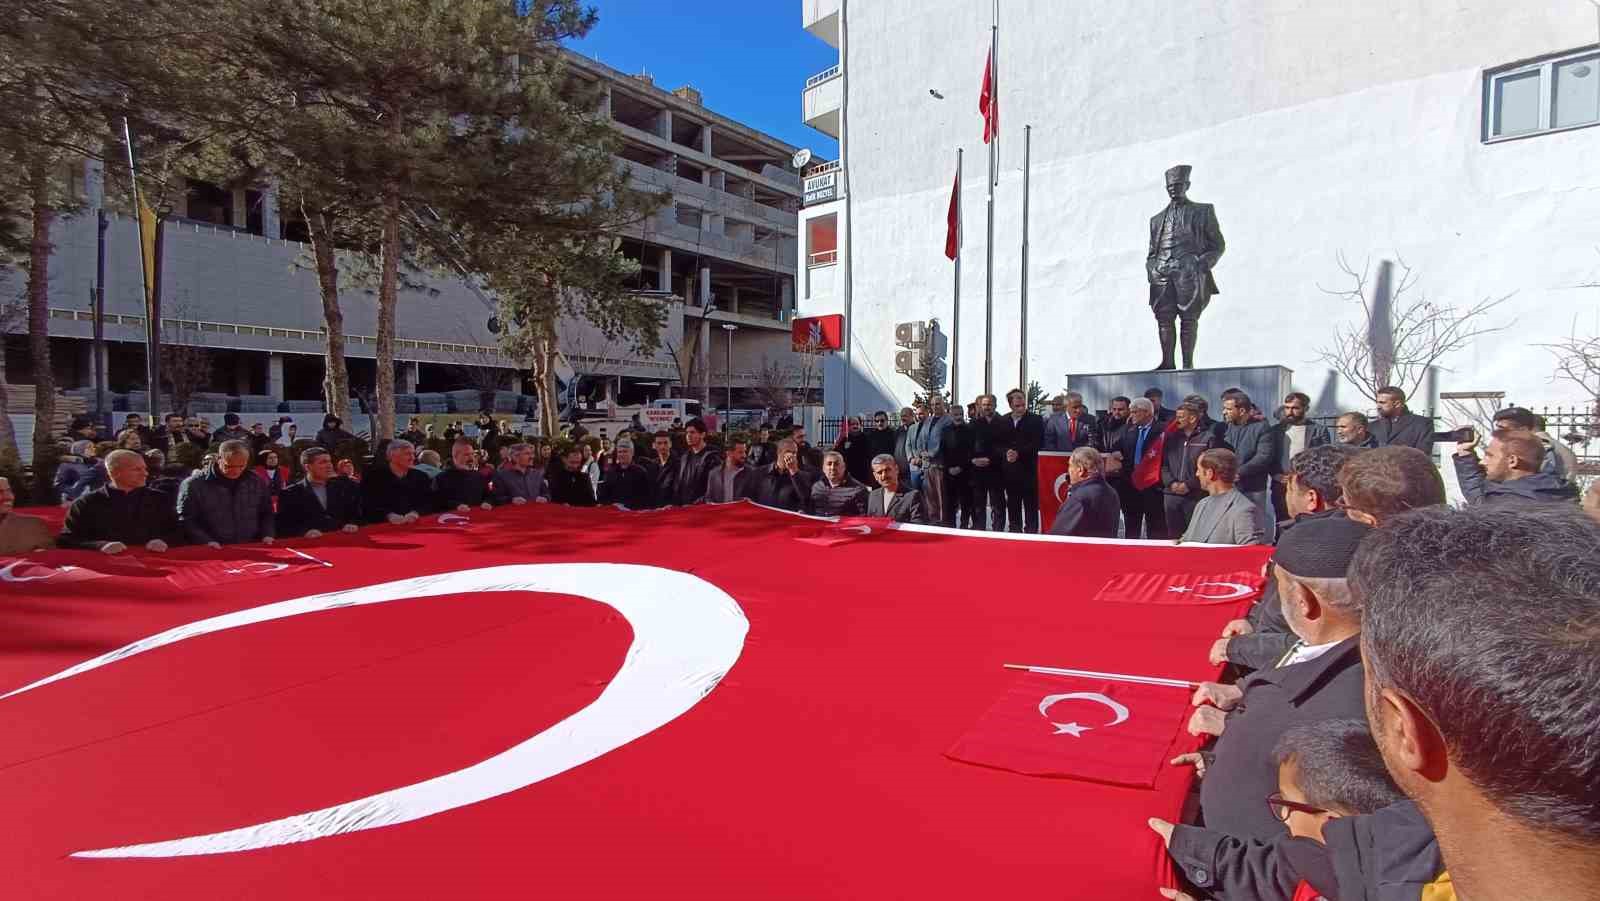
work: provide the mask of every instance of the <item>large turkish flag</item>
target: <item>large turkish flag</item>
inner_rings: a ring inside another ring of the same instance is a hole
[[[0,863],[8,898],[357,898],[578,897],[737,898],[982,897],[1149,898],[1170,872],[1146,817],[1177,818],[1192,773],[1162,763],[1145,789],[1070,778],[1043,779],[957,762],[944,754],[1014,682],[1007,661],[1204,680],[1208,642],[1244,602],[1148,605],[1094,599],[1120,573],[1208,574],[1255,571],[1269,550],[991,537],[865,521],[837,534],[816,521],[743,504],[639,513],[533,505],[282,543],[313,559],[282,569],[227,561],[281,562],[284,548],[187,549],[122,557],[60,552],[0,562]],[[1051,706],[1050,721],[1093,727],[1070,740],[1082,747],[1118,729],[1081,699]]]

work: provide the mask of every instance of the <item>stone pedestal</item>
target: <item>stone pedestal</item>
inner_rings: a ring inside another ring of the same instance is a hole
[[[1292,388],[1293,371],[1280,365],[1253,367],[1231,367],[1183,370],[1067,374],[1067,390],[1081,392],[1086,406],[1095,411],[1108,409],[1111,398],[1121,395],[1131,399],[1140,397],[1151,387],[1159,388],[1163,393],[1163,406],[1175,408],[1187,394],[1200,394],[1211,404],[1209,412],[1213,419],[1220,419],[1221,393],[1230,388],[1241,388],[1258,407],[1270,414]]]

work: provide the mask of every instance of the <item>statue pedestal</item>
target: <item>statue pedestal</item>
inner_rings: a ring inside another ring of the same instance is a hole
[[[1088,408],[1097,411],[1108,409],[1111,398],[1121,395],[1131,399],[1140,397],[1151,387],[1159,388],[1163,393],[1163,405],[1174,409],[1187,394],[1199,394],[1209,401],[1211,418],[1220,419],[1221,393],[1230,388],[1241,388],[1257,406],[1270,415],[1291,389],[1293,371],[1281,365],[1249,367],[1232,367],[1160,371],[1139,371],[1112,373],[1068,373],[1067,390],[1080,392]]]

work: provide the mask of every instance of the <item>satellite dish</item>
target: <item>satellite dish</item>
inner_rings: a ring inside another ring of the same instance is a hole
[[[793,164],[797,170],[802,169],[811,160],[813,155],[811,150],[807,148],[802,148],[795,153],[792,159]]]
[[[499,318],[496,316],[491,316],[487,322],[487,327],[490,332],[497,335],[501,329],[501,324]]]

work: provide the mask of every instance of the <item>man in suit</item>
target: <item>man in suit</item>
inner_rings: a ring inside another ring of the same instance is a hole
[[[1200,455],[1197,465],[1198,478],[1202,488],[1209,495],[1196,506],[1188,527],[1179,542],[1245,545],[1265,543],[1257,509],[1250,499],[1235,488],[1235,478],[1238,466],[1236,454],[1226,449],[1217,447]]]
[[[708,482],[705,498],[707,503],[726,503],[754,497],[755,483],[759,478],[758,470],[747,466],[748,442],[742,439],[730,439],[726,446],[723,465],[713,472]]]
[[[1005,447],[999,434],[1001,424],[995,413],[995,396],[991,394],[979,395],[974,406],[974,416],[972,421],[971,494],[976,529],[1003,531],[1005,527],[1005,493],[1002,469]]]
[[[1038,511],[1037,456],[1043,440],[1043,420],[1038,414],[1028,411],[1025,392],[1014,388],[1006,394],[1010,412],[1000,419],[996,434],[999,445],[1004,448],[1002,470],[1006,507],[1006,522],[1008,531],[1033,534],[1039,532]]]
[[[1376,391],[1376,405],[1380,414],[1377,420],[1371,422],[1370,431],[1378,446],[1403,445],[1415,448],[1432,457],[1434,449],[1432,420],[1410,412],[1406,404],[1406,396],[1403,390],[1394,386],[1385,386]]]
[[[1124,429],[1118,448],[1109,456],[1116,461],[1114,473],[1108,465],[1109,480],[1118,493],[1124,520],[1124,537],[1131,539],[1145,538],[1159,540],[1168,538],[1161,490],[1158,483],[1142,489],[1133,485],[1133,474],[1138,464],[1160,439],[1163,427],[1155,419],[1154,406],[1149,399],[1141,397],[1130,402],[1128,426]]]
[[[349,479],[335,476],[332,456],[325,448],[313,447],[302,452],[300,459],[305,478],[288,486],[280,493],[276,518],[277,533],[283,537],[302,536],[313,538],[332,531],[356,532],[362,519],[359,486]]]
[[[973,437],[972,426],[965,421],[965,410],[959,402],[948,406],[951,425],[941,436],[940,451],[945,466],[946,476],[942,522],[952,527],[972,529],[974,521],[972,494],[972,475]]]
[[[922,424],[921,434],[922,458],[922,482],[920,488],[924,496],[927,514],[931,522],[940,525],[952,525],[953,521],[945,514],[949,504],[947,499],[949,474],[946,456],[952,441],[954,425],[949,416],[949,407],[942,396],[935,395],[929,405],[930,414]]]
[[[1158,332],[1163,356],[1158,370],[1174,370],[1175,321],[1181,320],[1183,364],[1185,369],[1192,369],[1199,320],[1211,297],[1219,292],[1211,272],[1226,248],[1213,205],[1190,202],[1187,197],[1192,167],[1178,164],[1165,172],[1166,189],[1171,202],[1165,209],[1151,218],[1146,268],[1150,286],[1149,303],[1158,323]]]
[[[1069,452],[1079,447],[1094,447],[1097,442],[1096,425],[1083,402],[1081,394],[1077,392],[1068,392],[1056,397],[1052,403],[1053,412],[1045,421],[1041,450]]]
[[[1053,535],[1116,538],[1121,505],[1116,492],[1106,481],[1103,475],[1103,462],[1099,452],[1089,447],[1080,447],[1072,452],[1068,466],[1070,490],[1066,501],[1060,508],[1048,532]]]
[[[1266,542],[1271,543],[1275,536],[1277,519],[1273,511],[1269,487],[1272,474],[1278,464],[1277,440],[1279,436],[1264,420],[1255,416],[1253,402],[1243,391],[1234,391],[1224,395],[1223,416],[1228,425],[1224,435],[1224,443],[1237,457],[1237,487],[1255,507]]]
[[[867,500],[866,515],[872,517],[886,517],[896,522],[920,524],[926,524],[927,520],[920,492],[902,484],[897,462],[890,455],[881,455],[873,459],[873,473],[880,486],[870,492]]]

